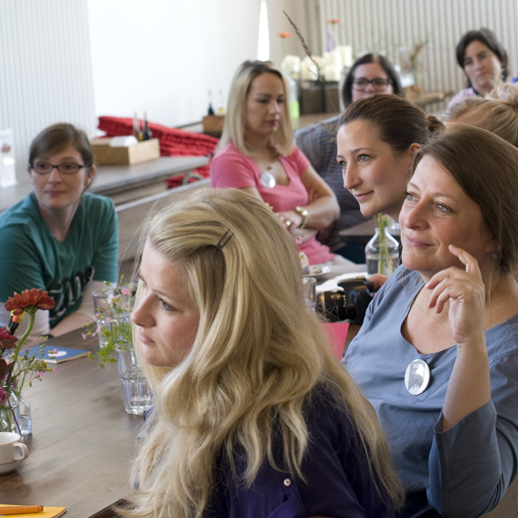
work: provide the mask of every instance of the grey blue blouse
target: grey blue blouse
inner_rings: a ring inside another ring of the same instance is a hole
[[[445,517],[475,517],[491,510],[500,500],[517,471],[518,445],[518,315],[486,331],[486,337],[490,368],[492,398],[487,404],[466,417],[450,430],[441,432],[440,418],[448,384],[456,357],[456,346],[433,354],[421,354],[401,335],[401,327],[423,282],[419,274],[400,266],[374,298],[360,332],[350,345],[343,362],[376,410],[385,433],[410,504],[400,516],[419,516],[433,508]],[[422,359],[430,366],[431,378],[428,388],[420,395],[411,395],[405,387],[404,378],[407,366],[415,359]]]

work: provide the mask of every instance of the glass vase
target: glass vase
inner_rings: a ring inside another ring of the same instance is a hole
[[[376,274],[389,275],[396,269],[399,264],[399,242],[388,232],[388,228],[385,228],[383,234],[380,235],[379,227],[375,227],[375,235],[374,235],[367,244],[365,249],[367,270],[368,275]]]
[[[143,415],[147,410],[153,406],[154,398],[154,393],[141,367],[138,362],[131,344],[127,344],[119,343],[116,350],[118,367],[120,376],[123,393],[125,410],[129,414]]]
[[[11,394],[7,400],[0,407],[0,431],[7,432],[12,432],[20,434],[20,422],[19,403],[18,398],[15,394]]]
[[[5,431],[17,433],[20,435],[25,436],[32,433],[32,426],[31,411],[29,403],[23,398],[23,393],[18,396],[11,394],[8,402],[6,401],[0,408],[0,431]]]

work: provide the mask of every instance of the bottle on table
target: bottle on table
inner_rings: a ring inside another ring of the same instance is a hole
[[[144,127],[142,133],[142,139],[143,141],[150,140],[152,137],[152,133],[148,126],[147,115],[145,111],[144,114]]]
[[[212,103],[212,93],[210,89],[208,92],[209,99],[209,103],[207,115],[210,116],[215,115],[214,108],[213,110]]]
[[[383,230],[383,235],[380,235],[380,229],[376,226],[374,235],[367,244],[365,249],[367,270],[368,275],[376,274],[389,275],[396,269],[399,264],[399,254],[398,250],[399,246],[398,242],[389,232],[389,228],[385,227]]]
[[[133,129],[132,134],[138,141],[142,141],[143,137],[139,121],[137,116],[137,112],[134,113],[133,124]]]

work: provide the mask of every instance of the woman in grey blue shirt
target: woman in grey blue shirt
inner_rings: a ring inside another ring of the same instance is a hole
[[[375,296],[360,332],[348,349],[344,363],[376,410],[385,433],[407,496],[407,504],[400,516],[479,517],[496,506],[517,472],[518,444],[518,286],[515,279],[518,273],[518,149],[483,129],[459,125],[448,129],[419,151],[399,219],[402,233],[402,265]]]

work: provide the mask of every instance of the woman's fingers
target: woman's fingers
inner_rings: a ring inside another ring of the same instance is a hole
[[[436,312],[441,313],[448,299],[457,299],[462,298],[469,302],[477,297],[483,296],[484,290],[480,269],[477,260],[467,252],[450,244],[449,249],[453,256],[454,254],[465,266],[465,270],[455,267],[450,267],[435,274],[427,284],[426,287],[432,291],[428,305],[431,308],[436,307]]]
[[[466,267],[466,272],[479,277],[481,280],[481,274],[479,266],[477,260],[467,252],[461,249],[450,244],[449,249],[450,253],[458,258]]]

